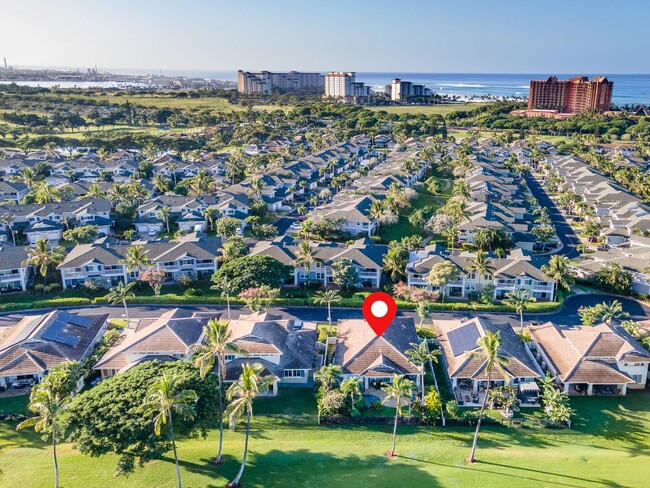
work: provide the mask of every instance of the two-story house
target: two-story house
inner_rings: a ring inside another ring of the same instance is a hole
[[[406,269],[408,286],[420,286],[432,289],[428,282],[428,275],[435,264],[446,261],[453,263],[458,268],[459,278],[446,284],[445,296],[451,297],[466,298],[474,293],[480,293],[485,285],[490,284],[494,286],[493,299],[500,300],[508,293],[518,289],[529,290],[529,296],[541,301],[554,301],[556,294],[557,282],[545,274],[541,270],[530,263],[530,257],[524,255],[522,251],[517,249],[510,252],[506,258],[488,257],[489,263],[495,272],[479,276],[470,269],[474,255],[468,252],[453,256],[442,252],[436,245],[430,245],[421,250],[411,251]]]
[[[167,273],[166,282],[176,281],[180,275],[190,275],[200,280],[209,279],[216,270],[221,242],[220,238],[209,238],[200,236],[195,232],[172,241],[163,241],[126,243],[109,238],[99,240],[94,243],[75,246],[66,257],[65,261],[58,266],[64,288],[73,288],[81,285],[90,278],[107,282],[113,286],[120,282],[128,283],[137,279],[138,270],[129,270],[123,261],[132,246],[141,245],[151,262],[151,269],[165,269]]]
[[[2,245],[0,247],[0,292],[15,291],[26,291],[27,280],[29,271],[29,267],[23,264],[27,258],[26,247],[18,247]]]

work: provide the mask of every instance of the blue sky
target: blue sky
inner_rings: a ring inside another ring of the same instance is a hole
[[[643,0],[610,1],[596,0],[428,0],[202,0],[110,0],[1,0],[0,55],[14,65],[81,67],[207,70],[268,69],[385,71],[402,72],[543,73],[650,73],[650,39],[643,26],[650,17],[650,2]]]

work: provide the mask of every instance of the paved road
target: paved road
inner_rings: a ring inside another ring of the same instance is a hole
[[[524,318],[526,322],[544,322],[549,321],[565,325],[575,325],[580,323],[577,311],[580,306],[592,306],[599,303],[616,299],[622,302],[624,310],[630,314],[630,318],[637,321],[650,319],[650,306],[629,298],[600,294],[582,294],[572,296],[567,299],[563,308],[556,312],[545,314],[525,314]],[[469,318],[477,316],[496,322],[508,322],[515,326],[519,326],[519,319],[516,314],[508,313],[483,313],[443,311],[435,312],[432,318],[436,320],[445,320]],[[270,309],[270,312],[298,318],[307,321],[325,322],[327,318],[327,312],[326,308],[290,306]],[[151,318],[158,317],[162,310],[175,309],[175,305],[131,305],[129,309],[130,317],[135,318]],[[113,317],[121,317],[124,312],[123,308],[118,306],[101,306],[71,309],[70,312],[79,312],[83,314],[96,313],[108,313]],[[26,311],[0,314],[0,327],[13,325],[25,315],[32,315],[43,313],[42,311]],[[359,319],[363,317],[360,309],[346,308],[332,308],[332,319]],[[225,316],[226,310],[224,306],[182,306],[181,308],[199,312],[212,311],[223,311]],[[232,306],[232,319],[243,313],[247,313],[246,308],[239,306]],[[407,317],[414,317],[419,321],[415,312],[408,310],[398,311],[398,316]]]
[[[580,254],[576,248],[580,244],[580,240],[573,229],[564,216],[557,207],[554,201],[550,198],[537,179],[528,173],[525,178],[532,193],[538,201],[540,205],[547,208],[549,212],[549,216],[556,229],[559,238],[564,247],[557,253],[565,256],[570,259],[578,257]]]
[[[284,216],[279,218],[272,223],[278,228],[278,235],[282,236],[288,232],[290,228],[291,224],[297,220],[297,216]]]

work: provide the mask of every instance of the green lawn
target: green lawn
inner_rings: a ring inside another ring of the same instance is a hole
[[[246,487],[382,487],[451,487],[470,486],[493,487],[644,487],[650,455],[650,393],[636,394],[623,398],[606,397],[574,398],[572,404],[579,412],[572,430],[552,430],[537,428],[485,427],[479,440],[478,465],[467,466],[463,459],[469,455],[473,429],[469,427],[428,428],[400,426],[398,430],[398,458],[390,461],[383,455],[390,447],[392,425],[317,426],[312,419],[293,419],[285,417],[267,417],[273,398],[256,401],[257,416],[253,423],[249,458],[243,481]],[[148,463],[128,478],[114,478],[115,456],[91,458],[77,452],[68,444],[59,447],[59,462],[62,486],[67,488],[104,486],[119,487],[145,486],[172,487],[176,484],[171,453],[161,460]],[[53,479],[50,447],[31,431],[16,432],[9,423],[0,423],[0,448],[4,447],[0,460],[0,486],[51,487]],[[178,442],[184,487],[223,487],[237,472],[243,447],[243,430],[240,426],[235,432],[226,431],[224,444],[225,464],[218,468],[207,464],[216,451],[217,432],[211,432],[206,440],[191,440]],[[307,393],[311,394],[311,389],[289,391],[297,397],[279,403],[295,403],[297,412],[307,409]]]
[[[399,221],[395,224],[384,228],[380,235],[383,242],[388,242],[401,239],[403,237],[413,235],[423,235],[425,234],[423,229],[412,225],[408,220],[409,215],[415,210],[420,209],[428,205],[433,205],[438,207],[436,197],[424,189],[421,189],[417,198],[413,200],[411,208],[401,209],[399,216]]]
[[[449,104],[427,105],[386,106],[382,106],[366,107],[375,111],[385,111],[389,113],[402,114],[406,113],[413,114],[421,114],[430,115],[435,114],[446,115],[455,112],[475,109],[488,104],[481,102],[477,102],[475,103],[461,103]]]
[[[0,412],[4,413],[21,414],[25,414],[29,412],[27,408],[29,398],[29,394],[22,395],[0,399]]]

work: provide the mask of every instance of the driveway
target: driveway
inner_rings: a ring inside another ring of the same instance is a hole
[[[558,236],[564,247],[557,253],[565,256],[570,259],[576,258],[581,254],[577,251],[577,247],[580,243],[580,240],[573,229],[564,216],[557,207],[554,201],[550,198],[537,179],[527,173],[526,181],[532,193],[538,201],[541,206],[548,208],[549,215],[554,225]]]

